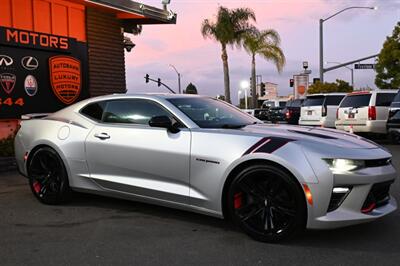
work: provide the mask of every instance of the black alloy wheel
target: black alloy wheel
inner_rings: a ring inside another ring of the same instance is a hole
[[[296,233],[301,231],[305,228],[307,212],[304,193],[300,186],[289,174],[277,167],[269,165],[255,165],[245,169],[236,176],[229,190],[229,208],[231,216],[235,223],[250,236],[258,241],[267,242],[278,242]]]
[[[37,199],[45,204],[54,205],[65,202],[68,198],[70,191],[67,172],[60,156],[52,149],[48,147],[43,147],[34,152],[31,159],[29,160],[28,171],[30,188]]]

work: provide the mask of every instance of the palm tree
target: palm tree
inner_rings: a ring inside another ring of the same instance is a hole
[[[203,37],[213,39],[221,43],[222,53],[221,57],[223,62],[224,82],[225,100],[230,103],[231,102],[230,93],[230,88],[229,69],[228,62],[227,45],[241,47],[244,34],[250,32],[253,28],[248,21],[252,20],[256,20],[254,11],[248,8],[239,8],[230,10],[230,9],[220,6],[218,12],[215,22],[205,19],[202,24],[201,30]]]
[[[285,64],[286,60],[282,50],[280,47],[280,36],[275,30],[269,29],[264,31],[254,30],[246,34],[244,37],[243,45],[246,51],[251,55],[252,59],[251,79],[252,101],[253,108],[256,108],[257,104],[256,85],[256,64],[255,59],[256,55],[259,55],[266,60],[272,62],[276,67],[279,73],[281,73]]]

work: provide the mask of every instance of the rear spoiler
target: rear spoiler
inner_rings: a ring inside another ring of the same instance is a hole
[[[51,114],[49,113],[34,113],[30,114],[26,114],[21,116],[21,119],[24,120],[40,119],[48,116],[49,115]]]

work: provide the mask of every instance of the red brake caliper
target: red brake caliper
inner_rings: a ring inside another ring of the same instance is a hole
[[[235,194],[234,195],[234,208],[237,209],[241,208],[242,204],[242,192],[240,192]]]
[[[39,193],[41,189],[41,184],[37,181],[36,180],[33,184],[34,191],[37,193]]]

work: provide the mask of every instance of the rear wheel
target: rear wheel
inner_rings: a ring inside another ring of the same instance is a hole
[[[67,200],[70,193],[70,190],[68,180],[68,176],[64,165],[59,155],[52,149],[48,147],[44,147],[35,151],[29,162],[28,169],[30,187],[36,198],[43,203],[53,205],[62,203]]]
[[[228,201],[230,214],[235,223],[250,236],[257,240],[265,242],[277,242],[284,239],[305,228],[306,216],[306,211],[305,198],[301,187],[284,171],[277,167],[266,165],[254,165],[243,170],[233,181],[229,190],[229,199]]]

